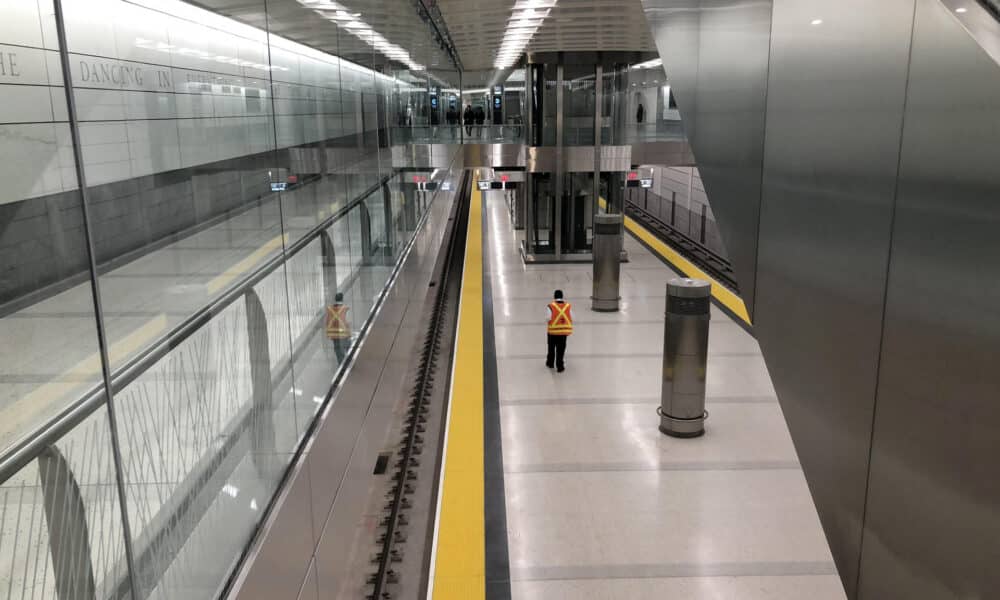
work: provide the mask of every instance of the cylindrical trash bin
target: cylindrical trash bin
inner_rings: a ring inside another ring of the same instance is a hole
[[[667,284],[661,405],[658,411],[660,418],[659,431],[675,437],[696,437],[704,434],[704,422],[708,415],[705,409],[705,399],[711,287],[710,283],[703,280],[678,278],[670,280]]]
[[[612,312],[619,310],[620,268],[622,245],[622,214],[599,214],[594,216],[593,255],[593,283],[592,310],[604,312]]]

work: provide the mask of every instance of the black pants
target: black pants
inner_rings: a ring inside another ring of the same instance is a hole
[[[568,336],[547,334],[547,348],[546,366],[550,368],[554,366],[561,372],[565,367],[564,358]]]

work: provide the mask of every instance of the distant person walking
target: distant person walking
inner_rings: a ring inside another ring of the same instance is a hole
[[[637,123],[641,124],[644,120],[645,110],[643,104],[640,102],[637,109],[636,118]]]
[[[481,105],[477,105],[474,109],[474,115],[476,127],[476,138],[482,138],[483,125],[485,121],[486,117],[485,109]]]
[[[351,339],[351,332],[347,316],[348,308],[343,302],[343,293],[336,293],[334,304],[327,306],[326,321],[326,332],[327,336],[333,343],[334,348],[338,361],[338,365],[343,363],[350,345]]]
[[[465,126],[465,130],[466,136],[472,136],[472,126],[475,120],[473,108],[469,103],[465,108],[463,115],[463,119]]]
[[[550,368],[556,368],[557,372],[563,372],[565,368],[564,359],[568,336],[573,333],[573,326],[571,310],[571,304],[564,301],[562,290],[554,290],[554,300],[547,305],[547,346],[546,367]]]

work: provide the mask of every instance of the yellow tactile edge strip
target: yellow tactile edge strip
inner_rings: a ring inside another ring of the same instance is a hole
[[[440,483],[428,598],[435,600],[473,600],[485,598],[484,439],[483,391],[484,387],[483,346],[482,196],[473,182],[459,310],[458,325]]]
[[[734,315],[750,326],[751,321],[745,305],[741,298],[735,293],[717,281],[672,248],[640,224],[629,217],[625,216],[625,226],[631,233],[678,270],[686,277],[708,280],[711,284],[713,297]],[[602,208],[606,205],[603,197],[600,201]]]

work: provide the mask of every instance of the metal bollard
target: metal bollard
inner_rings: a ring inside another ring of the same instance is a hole
[[[701,280],[678,278],[670,280],[667,284],[661,405],[657,412],[660,417],[659,431],[675,437],[697,437],[704,434],[704,422],[709,415],[705,410],[705,398],[711,286],[709,282]]]
[[[623,241],[622,227],[623,219],[621,214],[599,214],[594,216],[593,263],[593,283],[592,310],[604,312],[613,312],[619,310],[620,266]]]

